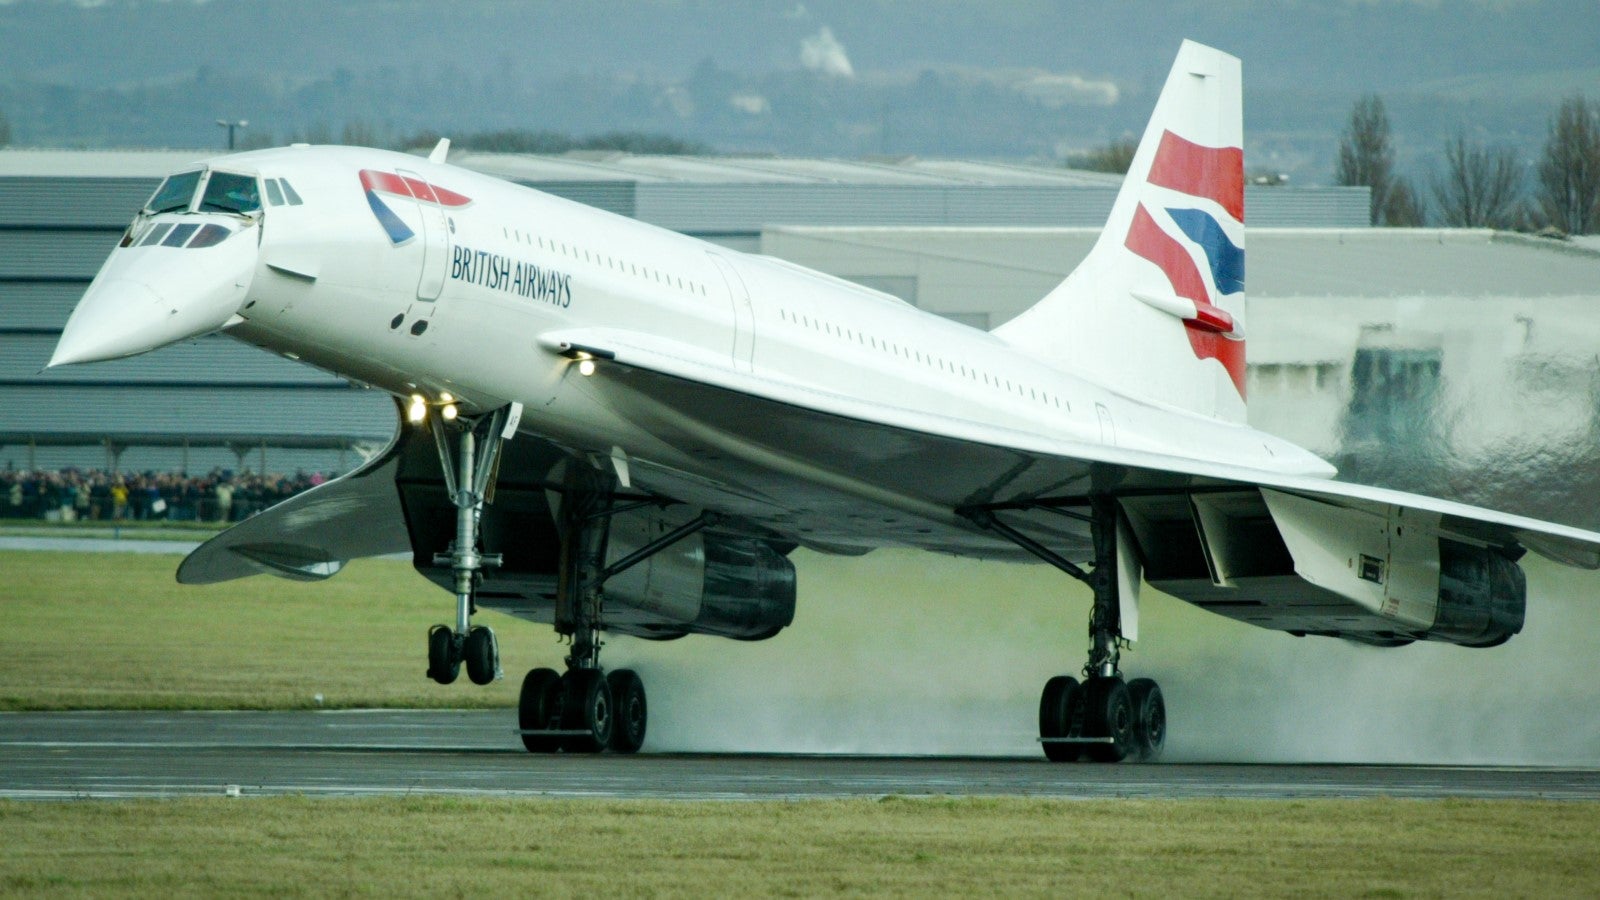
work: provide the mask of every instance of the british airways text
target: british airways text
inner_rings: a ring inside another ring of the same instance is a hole
[[[452,250],[451,278],[564,308],[571,307],[571,274],[517,260],[501,255],[457,245]]]

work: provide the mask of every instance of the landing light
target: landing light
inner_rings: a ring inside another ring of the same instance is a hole
[[[603,359],[610,360],[615,358],[615,354],[608,350],[581,347],[562,342],[557,349],[559,355],[578,363],[578,370],[583,377],[593,375],[597,367],[597,360]]]
[[[458,409],[456,405],[452,403],[447,403],[440,412],[444,420],[453,421],[458,416]]]
[[[426,403],[423,397],[419,395],[412,395],[407,415],[409,421],[414,424],[421,423],[426,417]]]

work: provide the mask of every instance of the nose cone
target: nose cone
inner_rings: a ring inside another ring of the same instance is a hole
[[[136,354],[171,342],[165,338],[176,310],[147,285],[127,279],[96,279],[72,313],[49,363],[50,367],[75,363],[100,361]]]
[[[252,233],[235,233],[214,247],[192,248],[158,246],[121,248],[114,251],[72,313],[49,363],[49,367],[113,359],[134,355],[217,330],[237,311],[244,300],[254,269],[256,248]]]

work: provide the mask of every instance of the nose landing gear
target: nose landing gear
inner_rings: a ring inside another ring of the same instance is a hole
[[[477,611],[473,596],[484,567],[501,565],[499,554],[481,554],[478,548],[478,528],[487,489],[495,468],[510,409],[504,407],[475,419],[461,421],[454,448],[446,434],[447,424],[437,407],[428,409],[429,423],[438,451],[447,494],[457,511],[456,535],[447,552],[434,555],[435,565],[451,565],[457,602],[455,628],[442,624],[431,627],[428,634],[428,676],[442,685],[454,682],[464,661],[471,681],[482,686],[502,677],[496,636],[488,626],[470,624],[471,615]]]

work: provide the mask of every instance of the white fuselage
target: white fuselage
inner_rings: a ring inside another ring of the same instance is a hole
[[[962,437],[1033,447],[1108,447],[1279,473],[1331,475],[1323,460],[1260,431],[1142,402],[1046,363],[989,334],[939,318],[883,293],[773,259],[743,254],[486,176],[402,154],[362,149],[297,147],[236,155],[211,162],[215,168],[287,180],[304,203],[267,205],[230,242],[255,239],[260,247],[245,299],[224,330],[238,338],[403,397],[451,395],[469,412],[519,402],[527,410],[520,427],[578,451],[608,455],[619,449],[649,472],[651,465],[716,484],[729,478],[725,460],[699,460],[677,452],[630,416],[551,348],[547,336],[591,329],[634,335],[760,392],[803,406]],[[470,200],[452,207],[378,193],[413,236],[397,244],[363,194],[362,172],[400,173]],[[748,461],[849,491],[846,460],[774,458],[769,447]],[[169,254],[174,282],[156,291],[180,292],[184,260],[212,251],[136,245],[115,251],[101,278],[121,267],[150,266],[150,255]],[[871,489],[863,499],[950,522],[948,514]],[[194,211],[152,217],[194,220]]]

